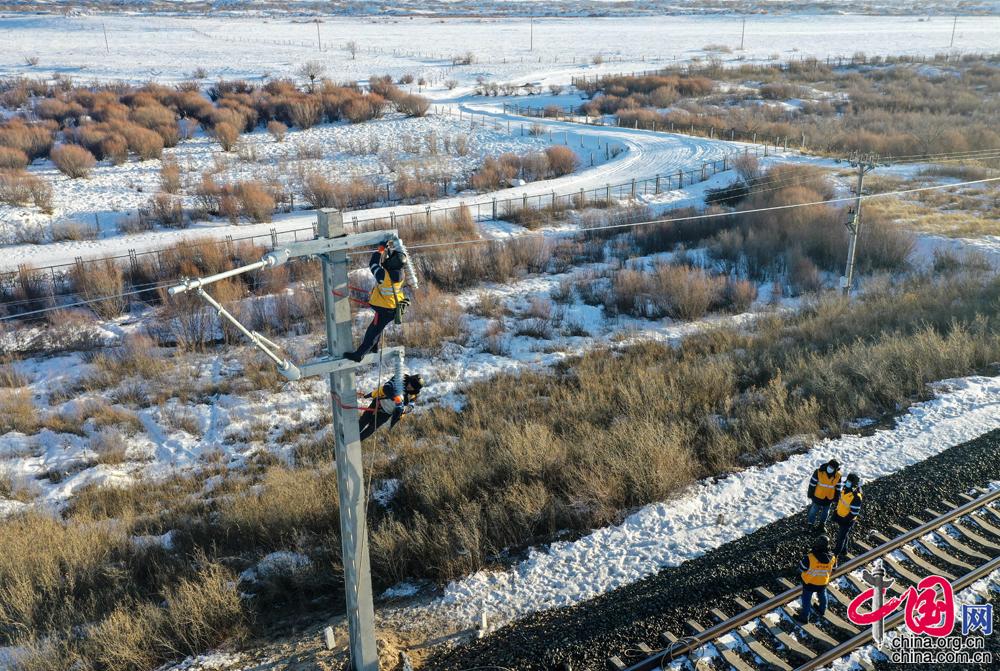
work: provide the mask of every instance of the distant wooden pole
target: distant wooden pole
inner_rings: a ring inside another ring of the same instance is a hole
[[[107,24],[102,23],[102,27],[105,41],[106,45],[106,49],[107,53],[110,53],[109,43],[107,34],[106,25]]]
[[[317,18],[316,23],[317,37],[318,47],[318,51],[322,52],[321,38],[319,21]]]
[[[740,48],[741,52],[744,48],[745,29],[746,23],[746,19],[745,16],[742,20],[741,41]]]
[[[950,48],[954,47],[955,34],[957,25],[957,20],[958,16],[956,15],[954,18],[950,44]]]

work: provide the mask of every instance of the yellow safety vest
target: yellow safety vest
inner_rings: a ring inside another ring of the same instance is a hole
[[[393,309],[406,297],[402,291],[402,282],[392,282],[390,274],[387,270],[385,276],[382,282],[376,284],[370,296],[369,303],[374,307],[379,307]]]
[[[825,469],[822,468],[817,470],[818,478],[818,483],[815,490],[815,496],[817,499],[833,501],[835,496],[837,483],[840,481],[840,470],[836,471],[831,477],[827,475]]]
[[[382,410],[390,415],[395,410],[397,403],[402,403],[404,399],[402,396],[394,396],[390,398],[385,394],[384,389],[378,388],[373,391],[371,395],[373,399],[378,400]]]
[[[824,586],[828,584],[834,568],[837,562],[837,558],[834,555],[829,562],[824,563],[819,561],[814,554],[810,552],[808,556],[809,562],[809,567],[807,571],[801,573],[801,577],[804,583],[811,585]]]
[[[836,514],[838,517],[845,518],[849,516],[852,504],[856,495],[860,501],[862,495],[860,492],[854,493],[856,492],[844,493],[842,492],[836,508]]]

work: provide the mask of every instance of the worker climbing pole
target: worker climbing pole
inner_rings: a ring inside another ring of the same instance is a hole
[[[388,322],[400,323],[408,300],[403,292],[404,270],[413,289],[419,286],[407,249],[394,230],[346,234],[342,213],[326,208],[318,213],[318,236],[313,240],[277,245],[258,262],[204,278],[185,279],[167,291],[171,296],[192,291],[201,297],[275,363],[279,372],[289,380],[329,374],[332,403],[342,548],[350,642],[351,668],[355,671],[378,671],[374,623],[374,611],[367,537],[367,502],[360,440],[386,421],[394,425],[419,393],[424,383],[419,376],[405,374],[403,347],[381,348],[373,353]],[[204,289],[212,283],[245,273],[280,266],[293,258],[318,258],[322,263],[327,339],[327,356],[299,365],[280,354],[280,345],[245,327]],[[377,282],[368,302],[377,313],[360,347],[347,358],[341,354],[352,340],[351,300],[350,293],[348,251],[355,248],[378,246],[369,266]],[[379,363],[379,384],[371,394],[369,408],[360,408],[345,400],[356,398],[355,368]],[[385,386],[381,385],[381,360],[387,355],[395,359],[395,375]],[[358,412],[372,414],[370,429],[363,416],[359,421]],[[383,406],[386,399],[391,399],[391,410]]]

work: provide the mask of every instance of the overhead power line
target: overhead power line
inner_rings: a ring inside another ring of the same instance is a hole
[[[512,239],[516,240],[552,237],[571,237],[587,233],[685,222],[764,213],[801,208],[844,203],[965,186],[998,182],[1000,177],[977,179],[950,184],[935,185],[866,195],[835,198],[808,202],[724,212],[717,212],[666,218],[661,218],[637,222],[578,228],[568,231],[547,234],[543,233],[531,233]],[[79,301],[66,305],[54,306],[15,315],[0,317],[0,321],[8,321],[70,308],[90,305],[108,300],[135,295],[168,286],[168,283],[159,283],[151,287],[108,296]],[[477,238],[409,246],[410,249],[435,249],[460,245],[502,243],[508,241],[502,239]],[[370,254],[371,250],[354,253],[356,255]]]

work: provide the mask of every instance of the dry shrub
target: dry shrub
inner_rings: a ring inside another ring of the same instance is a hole
[[[136,378],[149,381],[160,379],[168,370],[168,363],[151,338],[143,335],[133,335],[126,338],[120,346],[97,353],[91,360],[95,372],[82,383],[86,389],[100,390],[112,388],[129,378]]]
[[[302,186],[302,193],[307,202],[314,208],[327,208],[336,207],[339,201],[337,185],[323,176],[322,174],[315,172],[307,175],[304,180]]]
[[[273,120],[267,123],[267,130],[268,132],[276,142],[284,142],[288,129],[286,125],[281,122],[276,120]]]
[[[276,207],[275,198],[263,183],[255,181],[239,182],[234,188],[234,194],[239,204],[240,210],[244,216],[257,223],[270,222]]]
[[[0,543],[5,549],[0,555],[0,619],[19,629],[41,633],[62,629],[92,619],[122,594],[121,578],[108,573],[108,557],[126,557],[130,542],[125,529],[106,526],[66,524],[54,517],[44,514],[26,514],[6,520],[0,525]]]
[[[98,238],[100,232],[96,225],[90,225],[74,220],[65,220],[56,222],[51,225],[51,238],[53,242],[92,240]]]
[[[713,276],[700,269],[693,269],[686,266],[659,263],[651,271],[624,269],[613,274],[611,280],[611,303],[619,312],[654,319],[666,315],[677,319],[694,320],[702,318],[713,308],[721,307],[726,283],[724,278]]]
[[[54,142],[55,124],[45,123],[29,124],[20,119],[16,118],[0,125],[0,146],[20,150],[31,160],[47,157]]]
[[[126,313],[130,302],[125,294],[125,278],[122,270],[111,258],[97,261],[75,264],[70,273],[70,281],[75,293],[90,302],[89,307],[102,319],[114,319]]]
[[[232,124],[223,122],[215,125],[213,132],[223,151],[228,152],[234,148],[239,138],[239,132]]]
[[[50,157],[61,172],[74,179],[87,177],[96,164],[96,160],[92,154],[84,148],[77,145],[59,145],[51,151]]]
[[[414,94],[408,94],[395,97],[393,101],[400,112],[410,117],[422,117],[426,115],[430,107],[430,100],[422,96]]]
[[[141,160],[150,160],[160,158],[164,145],[163,138],[157,133],[132,123],[123,123],[115,126],[119,133],[125,140],[128,146],[129,150],[137,154]]]
[[[51,186],[43,179],[25,171],[17,170],[0,170],[0,203],[12,205],[22,205],[30,202],[47,214],[53,211],[53,194]]]
[[[553,146],[546,149],[545,154],[548,159],[549,166],[553,175],[558,177],[572,173],[577,169],[578,163],[578,158],[574,151],[565,146]]]
[[[161,188],[165,193],[175,194],[179,192],[181,188],[181,172],[179,164],[175,158],[165,158],[162,163],[160,173],[160,182]]]
[[[28,156],[20,149],[0,146],[0,170],[21,169],[25,168],[28,164]]]
[[[360,123],[378,118],[383,115],[386,103],[385,99],[378,95],[373,93],[366,96],[351,98],[343,108],[343,116],[352,123]]]
[[[147,205],[150,219],[162,226],[170,228],[181,228],[186,226],[188,222],[185,218],[181,199],[166,193],[158,193],[151,198]]]
[[[166,616],[169,639],[183,654],[196,654],[226,641],[237,640],[246,635],[247,616],[237,587],[238,581],[236,575],[220,564],[203,562],[194,577],[182,580],[166,592]]]

